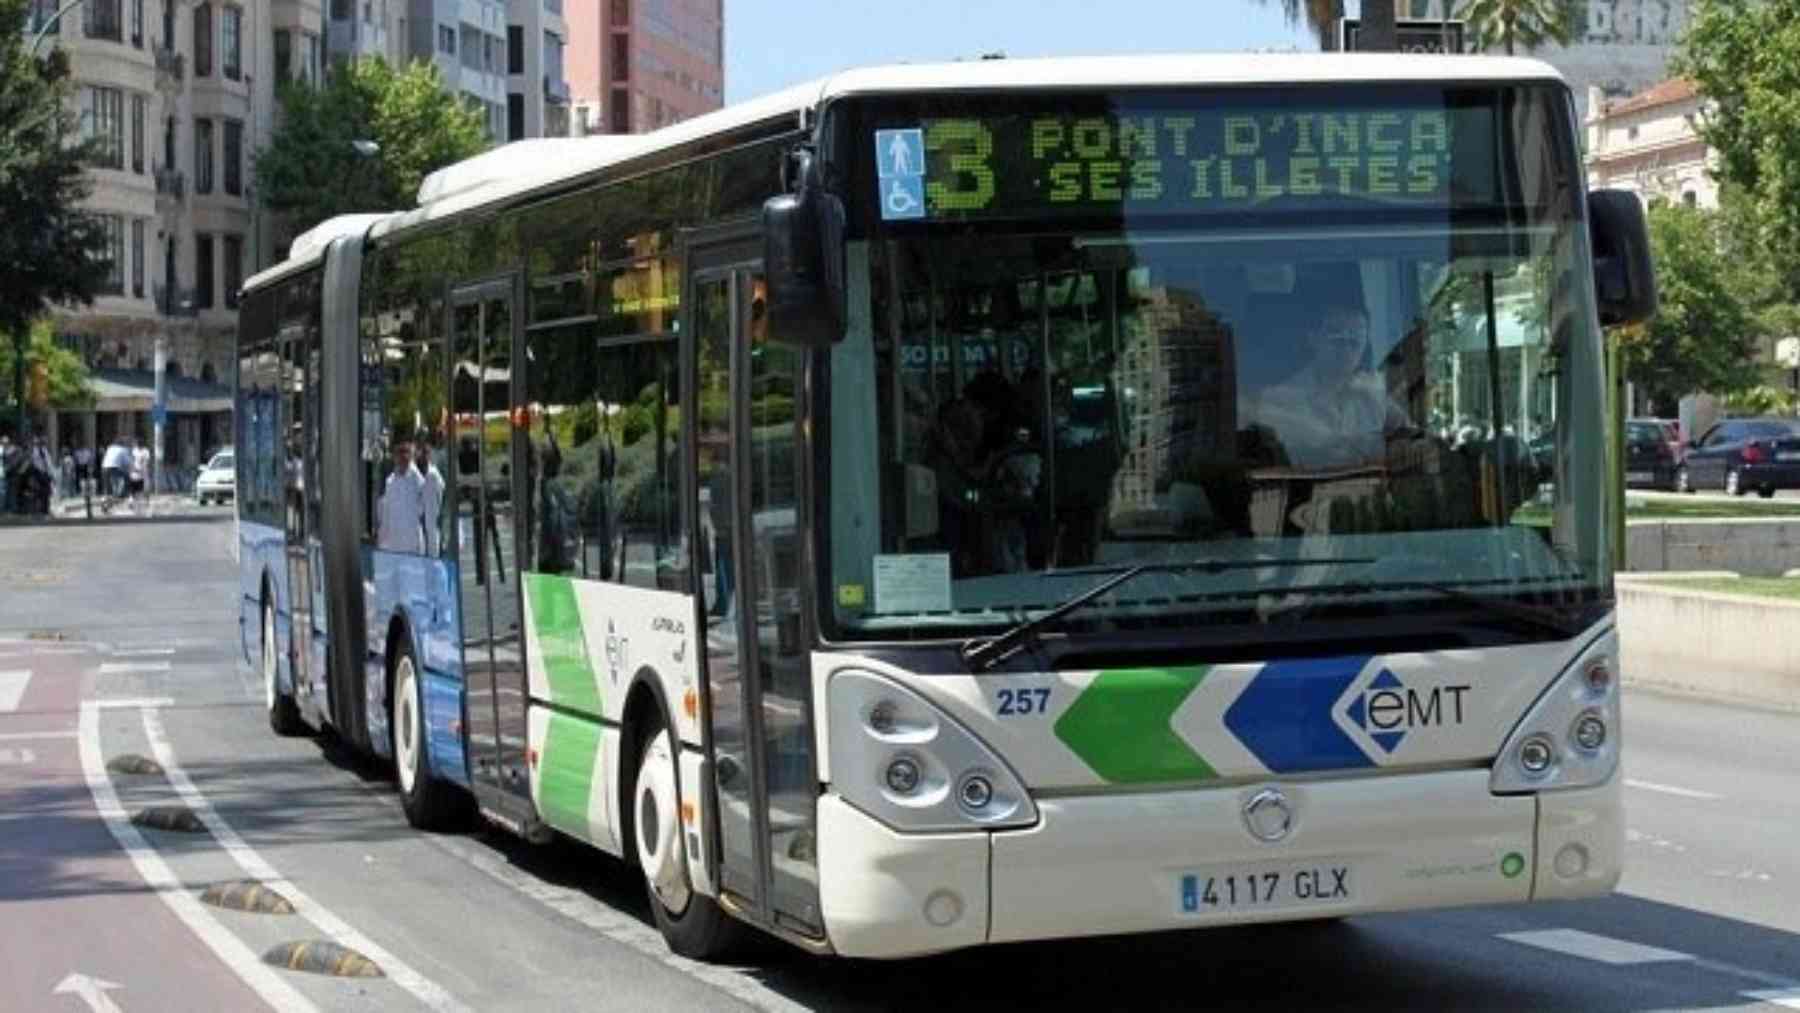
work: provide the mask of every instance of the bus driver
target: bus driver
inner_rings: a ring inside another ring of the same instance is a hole
[[[1250,421],[1273,430],[1293,467],[1308,469],[1342,468],[1378,463],[1385,458],[1387,437],[1408,429],[1411,424],[1402,408],[1388,395],[1383,377],[1369,368],[1369,320],[1361,305],[1340,302],[1320,304],[1310,317],[1303,339],[1308,361],[1294,376],[1262,392],[1250,404]]]

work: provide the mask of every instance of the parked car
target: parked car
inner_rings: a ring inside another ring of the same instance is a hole
[[[1628,487],[1644,487],[1672,490],[1678,488],[1681,460],[1680,445],[1673,432],[1661,419],[1628,419],[1626,425],[1626,483]]]
[[[1719,488],[1731,495],[1742,495],[1753,490],[1766,499],[1773,496],[1778,489],[1800,488],[1800,419],[1777,417],[1731,418],[1719,421],[1691,444],[1677,472],[1676,485],[1683,492],[1703,488]]]
[[[198,502],[204,506],[210,501],[227,502],[235,497],[235,462],[233,449],[228,447],[215,454],[202,469],[196,481],[195,491]]]

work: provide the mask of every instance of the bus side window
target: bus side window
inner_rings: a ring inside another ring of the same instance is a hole
[[[677,342],[659,339],[604,346],[598,352],[598,392],[594,436],[563,455],[565,464],[577,457],[590,477],[581,479],[577,508],[600,543],[594,570],[604,578],[639,587],[678,590],[686,587],[690,559],[681,504],[681,426],[676,378]]]

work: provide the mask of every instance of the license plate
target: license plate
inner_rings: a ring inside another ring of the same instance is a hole
[[[1775,455],[1777,460],[1788,461],[1800,460],[1800,451],[1781,451]]]
[[[1356,876],[1353,864],[1327,862],[1205,867],[1180,873],[1177,883],[1177,912],[1184,917],[1204,917],[1238,913],[1337,906],[1353,901]]]
[[[1629,471],[1626,476],[1627,481],[1652,481],[1654,476],[1652,472],[1642,471]]]

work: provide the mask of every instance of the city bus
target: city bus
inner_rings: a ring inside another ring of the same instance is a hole
[[[322,729],[393,764],[405,818],[422,829],[481,819],[538,842],[569,836],[641,869],[655,922],[676,953],[714,959],[755,928],[815,953],[890,959],[984,944],[1605,895],[1621,873],[1620,714],[1604,326],[1644,320],[1656,305],[1641,211],[1630,194],[1585,190],[1570,90],[1546,64],[1511,58],[1263,54],[961,62],[856,70],[638,136],[519,141],[428,175],[413,208],[333,219],[294,239],[288,259],[245,284],[237,387],[242,649],[280,735]]]

